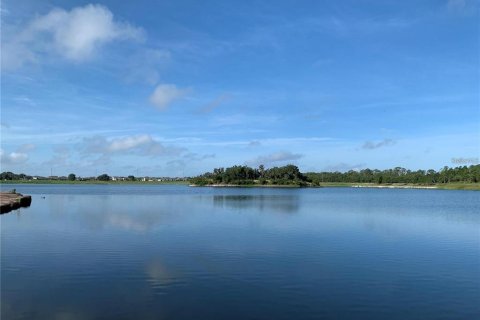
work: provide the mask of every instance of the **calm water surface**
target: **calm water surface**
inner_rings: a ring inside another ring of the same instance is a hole
[[[18,192],[33,195],[32,207],[1,215],[1,319],[363,319],[480,319],[480,193],[468,191],[359,189],[339,188],[306,189],[192,188],[184,186],[68,185],[3,185],[2,190],[16,188]]]

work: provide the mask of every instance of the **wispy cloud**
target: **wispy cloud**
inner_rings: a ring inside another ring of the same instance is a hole
[[[21,30],[2,43],[2,69],[16,69],[28,63],[38,62],[43,57],[53,53],[68,60],[79,62],[90,59],[99,48],[113,41],[120,40],[142,40],[144,36],[141,28],[135,27],[125,22],[120,22],[115,20],[112,13],[106,6],[89,4],[82,7],[76,7],[69,11],[58,8],[53,9],[47,14],[38,16],[32,20]]]
[[[17,96],[19,97],[15,97],[11,100],[13,100],[17,103],[21,105],[34,106],[36,105],[35,100],[34,102],[31,98],[24,96]]]
[[[2,3],[0,9],[0,14],[3,16],[10,14],[10,11],[4,7],[5,5],[6,4]]]
[[[247,165],[256,166],[263,164],[268,166],[277,163],[297,160],[303,157],[304,156],[300,154],[296,154],[288,151],[282,151],[280,152],[272,153],[267,155],[261,156],[259,156],[251,160],[247,161],[246,162]]]
[[[216,155],[214,154],[210,154],[200,155],[196,153],[188,153],[184,155],[183,158],[186,159],[193,161],[200,161],[211,158],[215,158]]]
[[[125,67],[122,71],[122,73],[126,82],[136,82],[145,83],[151,85],[158,83],[160,76],[160,71],[168,66],[171,60],[171,54],[168,50],[145,48],[141,47],[139,51],[132,55],[129,59]]]
[[[234,113],[236,114],[231,114],[212,117],[211,121],[211,125],[215,127],[229,127],[229,131],[232,126],[240,126],[243,128],[248,125],[252,126],[261,125],[268,125],[276,123],[282,118],[276,115],[259,115],[259,114],[252,116],[245,113]]]
[[[392,139],[384,139],[384,140],[377,142],[367,141],[362,145],[362,149],[366,149],[371,150],[387,146],[391,146],[397,143],[396,142],[396,141]]]
[[[178,156],[186,150],[183,148],[163,145],[162,143],[154,139],[149,135],[135,135],[133,136],[129,136],[111,139],[108,139],[102,136],[95,136],[84,139],[81,145],[81,150],[83,154],[95,154],[105,156],[118,155],[133,154],[143,156],[155,157],[166,156]]]
[[[448,0],[447,3],[447,8],[450,12],[454,13],[469,14],[473,14],[478,13],[478,7],[479,3],[478,0]]]
[[[463,10],[466,6],[466,0],[448,0],[447,5],[448,9],[453,10]]]
[[[261,146],[261,142],[257,140],[255,140],[248,143],[249,148],[250,147],[254,147]]]
[[[278,147],[296,145],[318,143],[329,143],[337,141],[333,138],[323,137],[292,137],[290,138],[273,138],[250,140],[237,140],[215,141],[192,138],[185,138],[181,141],[186,145],[197,146],[215,146],[219,147],[234,146],[246,146],[250,147],[261,146],[274,146]],[[219,132],[211,132],[211,134],[215,135]]]
[[[54,146],[54,152],[51,159],[43,163],[44,165],[51,166],[60,167],[69,165],[69,160],[71,156],[71,151],[69,147],[62,145],[58,146]]]
[[[17,152],[22,153],[27,153],[34,150],[37,147],[34,144],[30,143],[26,144],[24,144],[19,147],[18,146]]]
[[[205,105],[200,108],[199,111],[202,113],[209,113],[213,111],[217,108],[222,104],[231,99],[231,95],[226,93],[219,96]]]
[[[150,102],[154,105],[160,110],[164,110],[171,104],[175,101],[183,97],[188,93],[189,89],[181,89],[172,84],[161,84],[156,87],[154,91],[150,97]]]
[[[374,101],[367,104],[355,105],[355,109],[371,109],[380,108],[395,107],[406,106],[436,103],[434,104],[445,103],[464,103],[470,99],[477,96],[469,94],[459,94],[451,95],[439,94],[434,95],[418,96],[393,101],[391,100],[379,101]]]

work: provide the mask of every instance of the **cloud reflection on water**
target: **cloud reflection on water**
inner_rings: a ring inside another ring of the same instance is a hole
[[[162,225],[166,225],[171,223],[181,217],[182,215],[177,212],[172,203],[165,198],[159,197],[152,198],[146,197],[138,201],[132,201],[127,197],[120,197],[114,198],[108,197],[92,197],[87,206],[84,202],[80,204],[77,215],[83,224],[92,230],[101,230],[107,228],[112,228],[120,230],[145,233],[155,229]]]
[[[155,258],[155,259],[147,263],[146,268],[146,273],[149,279],[154,286],[166,286],[171,284],[175,282],[175,280],[178,276],[178,271],[175,271],[167,267],[165,263],[160,260],[159,258]]]
[[[266,211],[274,213],[281,213],[290,214],[298,212],[300,206],[299,195],[213,195],[213,202],[215,207],[238,209],[256,209],[260,211]]]

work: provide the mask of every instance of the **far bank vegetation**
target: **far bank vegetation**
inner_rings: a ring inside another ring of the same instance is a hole
[[[352,183],[375,184],[379,185],[390,184],[433,185],[440,185],[460,183],[475,184],[480,183],[480,165],[462,166],[453,168],[445,167],[438,171],[432,169],[428,170],[409,170],[401,167],[397,167],[392,169],[380,170],[365,169],[357,171],[351,170],[347,172],[313,172],[301,173],[297,166],[291,164],[281,167],[275,167],[267,169],[262,165],[257,168],[252,168],[248,166],[235,166],[227,168],[217,168],[210,172],[205,173],[189,180],[192,184],[200,186],[213,185],[275,185],[298,186],[319,186],[330,183]]]

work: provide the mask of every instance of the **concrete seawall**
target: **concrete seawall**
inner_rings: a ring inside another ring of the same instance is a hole
[[[10,192],[0,192],[0,214],[4,214],[22,207],[28,207],[32,204],[31,203],[32,200],[30,195],[23,195],[18,193]]]

